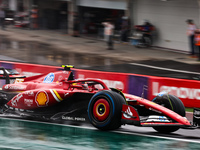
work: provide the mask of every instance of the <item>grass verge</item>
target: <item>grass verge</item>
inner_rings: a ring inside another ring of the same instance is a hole
[[[193,108],[185,108],[185,111],[188,112],[193,112]]]

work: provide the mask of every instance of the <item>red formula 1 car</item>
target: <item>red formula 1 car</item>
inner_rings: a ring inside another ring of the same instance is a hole
[[[176,131],[180,128],[191,128],[194,126],[185,118],[185,109],[183,104],[180,99],[172,95],[166,94],[160,94],[151,101],[147,100],[143,98],[128,94],[123,94],[119,89],[108,88],[102,80],[96,79],[89,79],[73,80],[73,73],[69,66],[65,66],[63,70],[48,74],[25,78],[23,82],[14,84],[8,84],[4,85],[0,94],[1,117],[13,117],[27,119],[60,123],[65,124],[72,124],[90,123],[97,128],[101,130],[113,130],[118,128],[122,125],[127,124],[144,127],[153,127],[157,132],[168,133]]]

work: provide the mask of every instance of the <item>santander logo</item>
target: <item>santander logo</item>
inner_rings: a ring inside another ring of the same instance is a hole
[[[164,85],[160,85],[159,82],[153,82],[152,85],[152,95],[157,96],[158,93],[163,92],[163,91],[171,94],[183,99],[193,99],[200,100],[200,89],[192,88],[184,87],[168,86]]]

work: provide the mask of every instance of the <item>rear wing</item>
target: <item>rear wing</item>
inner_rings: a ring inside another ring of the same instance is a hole
[[[64,70],[69,71],[70,71],[72,70],[70,69],[75,67],[72,65],[62,65],[61,67],[65,68],[64,69]]]

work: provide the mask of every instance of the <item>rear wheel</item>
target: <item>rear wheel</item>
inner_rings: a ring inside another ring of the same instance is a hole
[[[88,116],[90,121],[92,125],[101,130],[113,130],[119,128],[121,125],[121,117],[122,105],[127,103],[125,101],[125,100],[120,94],[113,91],[109,91],[102,91],[95,94],[91,99],[88,105]]]
[[[153,102],[154,102],[167,108],[175,112],[184,117],[185,117],[185,108],[181,100],[177,97],[173,95],[165,94],[161,95],[163,96],[158,96],[154,98]],[[155,130],[161,133],[169,133],[177,131],[180,127],[174,126],[167,126],[169,127],[163,126],[157,126],[152,128],[156,129]]]

